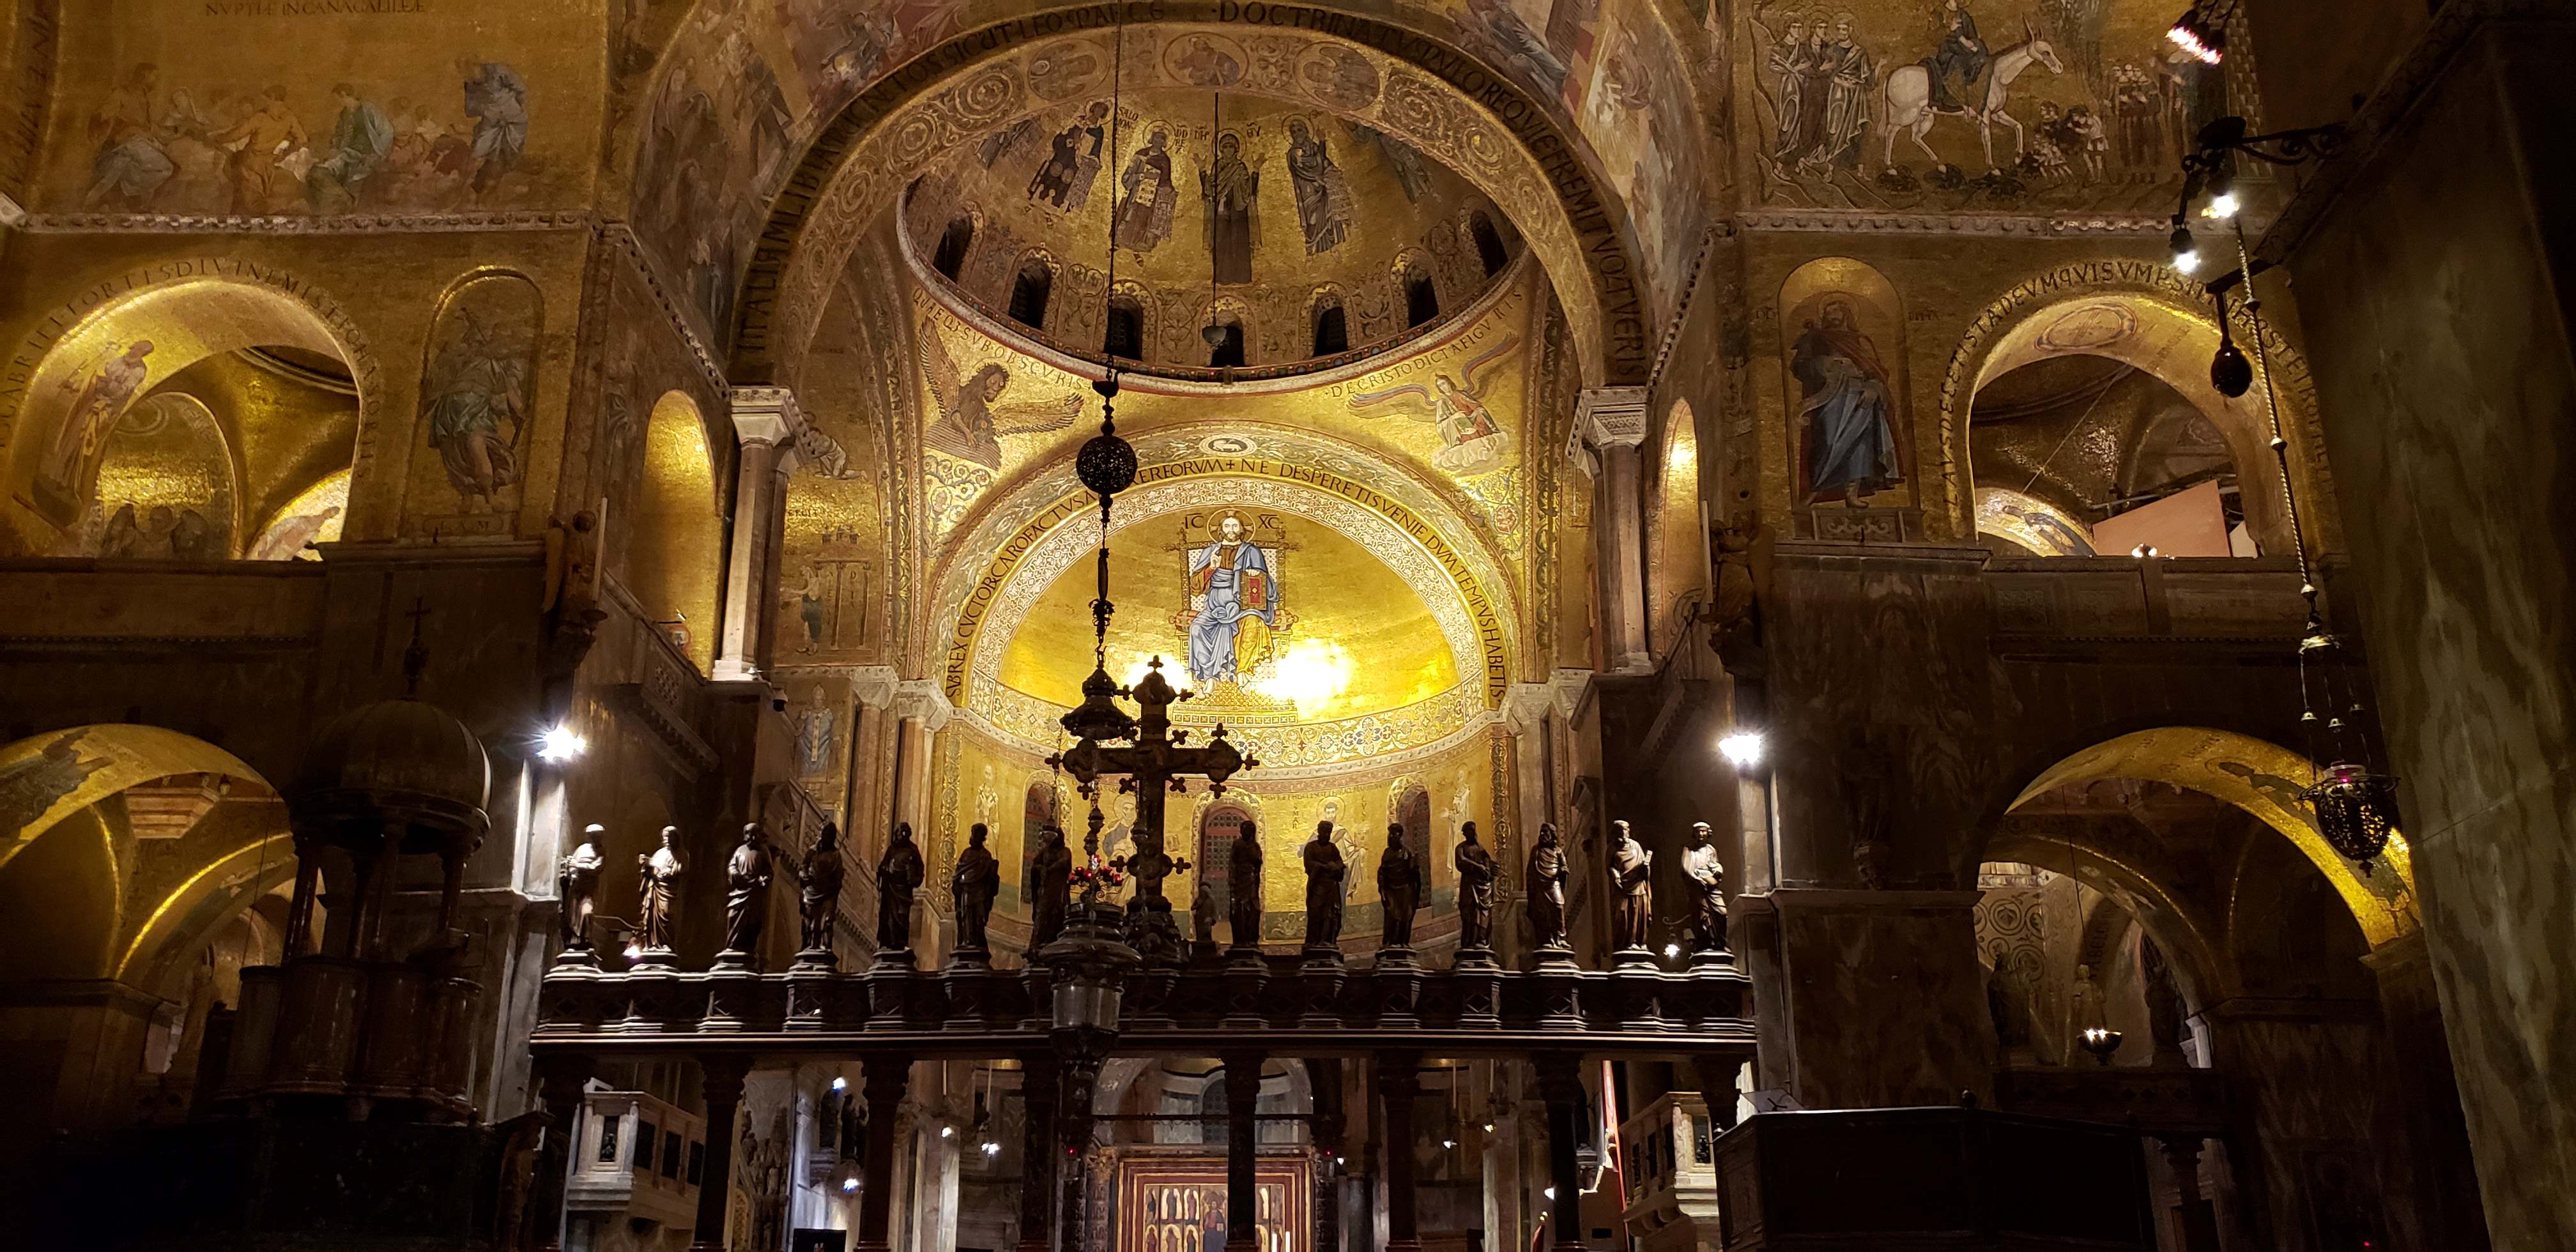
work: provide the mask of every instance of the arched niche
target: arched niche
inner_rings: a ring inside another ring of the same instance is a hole
[[[445,291],[432,322],[421,377],[419,430],[406,498],[407,530],[452,535],[504,536],[514,532],[528,472],[537,400],[535,387],[545,328],[542,292],[529,277],[512,271],[486,268],[462,276]]]
[[[2366,863],[2347,860],[2326,843],[2300,793],[2319,778],[2319,768],[2305,756],[2270,742],[2234,732],[2200,727],[2159,727],[2124,734],[2086,747],[2040,771],[2017,795],[2009,808],[2018,808],[2046,792],[2070,784],[2110,778],[2139,779],[2197,791],[2239,808],[2288,840],[2325,877],[2374,948],[2422,929],[2411,865],[2411,849],[2403,833],[2393,833],[2385,849]]]
[[[1656,464],[1657,484],[1650,517],[1652,543],[1648,566],[1650,646],[1659,655],[1668,654],[1696,603],[1706,594],[1709,558],[1702,507],[1699,456],[1695,412],[1686,400],[1676,400],[1666,415]]]
[[[319,290],[284,276],[153,278],[173,270],[225,274],[215,263],[186,261],[132,274],[133,291],[92,309],[59,338],[21,348],[36,363],[14,412],[0,419],[6,438],[5,542],[31,554],[219,561],[251,554],[259,528],[289,504],[352,468],[377,375],[374,363],[344,312]]]
[[[2206,293],[2162,264],[2139,260],[2113,260],[2070,265],[2023,281],[1990,304],[1971,324],[1946,369],[1942,386],[1940,443],[1944,470],[1959,483],[1960,531],[1974,529],[1978,488],[1991,485],[2019,490],[2021,482],[1976,482],[1972,454],[1974,413],[1980,394],[2013,371],[2084,356],[2119,362],[2155,380],[2215,427],[2234,466],[2247,527],[2263,554],[2290,555],[2289,526],[2279,459],[2269,446],[2276,413],[2311,557],[2340,547],[2339,510],[2325,463],[2317,400],[2304,355],[2268,322],[2259,331],[2238,309],[2232,337],[2259,366],[2255,385],[2243,397],[2226,398],[2209,382],[2209,366],[2221,339]],[[2260,366],[2268,365],[2269,388]]]
[[[615,551],[620,579],[648,620],[663,628],[702,674],[710,672],[718,628],[718,593],[724,562],[724,522],[705,423],[694,401],[676,390],[658,400],[646,424],[642,470],[625,541]]]
[[[1814,534],[1816,510],[1823,507],[1909,508],[1922,502],[1910,401],[1905,308],[1893,285],[1875,267],[1848,257],[1824,257],[1802,264],[1783,281],[1778,302],[1788,503],[1801,533]]]

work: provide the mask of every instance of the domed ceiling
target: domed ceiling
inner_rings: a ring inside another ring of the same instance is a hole
[[[1077,100],[960,148],[912,188],[904,204],[904,233],[918,268],[947,299],[967,302],[1007,329],[1077,358],[1104,360],[1104,300],[1114,215],[1118,288],[1141,312],[1144,370],[1193,376],[1211,368],[1211,280],[1217,320],[1241,323],[1245,366],[1259,374],[1287,374],[1339,365],[1394,346],[1455,318],[1498,281],[1522,252],[1521,240],[1503,215],[1465,179],[1392,137],[1325,113],[1244,97],[1161,91],[1128,97],[1111,140],[1108,100]],[[1343,309],[1345,348],[1317,340],[1317,314],[1336,303]],[[1435,312],[1407,281],[1428,281]]]

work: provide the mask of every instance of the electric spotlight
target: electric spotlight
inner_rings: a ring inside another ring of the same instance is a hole
[[[2151,545],[2141,544],[2132,549],[2130,554],[2133,558],[2144,559],[2153,558],[2160,555],[2159,551]]]
[[[987,1140],[981,1146],[982,1152],[988,1156],[997,1155],[1001,1150],[1001,1146],[998,1142]]]
[[[2213,195],[2204,210],[2204,214],[2212,219],[2224,220],[2232,217],[2241,210],[2241,201],[2233,190],[2222,190]]]
[[[1766,742],[1762,732],[1748,728],[1739,728],[1723,735],[1718,744],[1721,754],[1738,769],[1749,769],[1759,765],[1764,757]]]
[[[830,1083],[830,1090],[835,1093],[845,1092],[848,1085],[846,1077],[834,1077]]]
[[[1453,1150],[1458,1146],[1456,1140],[1452,1139],[1445,1139],[1442,1141],[1444,1150]]]
[[[623,950],[623,955],[631,961],[640,957],[643,951],[639,942],[630,941]]]
[[[1543,1189],[1543,1193],[1544,1197],[1552,1201],[1556,1195],[1556,1190],[1553,1186],[1549,1186]]]
[[[2223,60],[2226,44],[2224,24],[2203,14],[2196,5],[2176,20],[2168,32],[2169,40],[2193,58],[2205,64],[2216,65]]]
[[[2120,1046],[2124,1036],[2123,1032],[2100,1025],[2086,1027],[2081,1033],[2079,1046],[2096,1058],[2098,1064],[2107,1066]]]
[[[940,1133],[942,1139],[954,1138],[955,1128],[951,1126],[942,1126]]]
[[[558,724],[543,731],[538,740],[538,754],[541,759],[551,762],[563,762],[580,756],[586,747],[586,740],[568,725]]]
[[[1681,946],[1677,943],[1668,943],[1663,950],[1664,956],[1668,959],[1678,958],[1681,954]]]
[[[844,1178],[840,1185],[840,1189],[844,1194],[855,1193],[861,1184],[858,1178]]]
[[[1482,1130],[1489,1134],[1494,1132],[1496,1128],[1495,1123],[1490,1120],[1482,1123]]]

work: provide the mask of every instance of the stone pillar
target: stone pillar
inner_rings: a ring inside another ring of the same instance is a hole
[[[712,678],[720,682],[757,680],[765,661],[771,566],[783,510],[785,477],[793,463],[794,435],[804,421],[792,390],[774,387],[743,387],[732,389],[732,420],[740,444],[722,624]]]
[[[1340,1060],[1326,1058],[1305,1060],[1313,1104],[1313,1121],[1309,1124],[1315,1153],[1314,1220],[1314,1252],[1342,1252],[1341,1192],[1339,1160],[1343,1153],[1346,1130],[1342,1066]]]
[[[1614,674],[1639,674],[1651,671],[1653,663],[1648,642],[1640,452],[1648,427],[1648,390],[1640,386],[1590,388],[1580,394],[1575,425],[1602,454],[1602,471],[1596,482],[1596,538],[1600,546],[1598,569],[1603,664]]]
[[[899,683],[893,706],[897,724],[895,791],[893,809],[896,821],[912,823],[917,838],[926,839],[932,757],[936,736],[949,722],[955,712],[937,679],[916,679]]]
[[[1584,1247],[1581,1214],[1581,1189],[1577,1152],[1585,1132],[1583,1114],[1584,1096],[1578,1055],[1548,1054],[1537,1057],[1536,1064],[1541,1094],[1547,1109],[1553,1244],[1557,1249],[1580,1249]]]
[[[731,1188],[732,1156],[738,1134],[736,1120],[750,1066],[748,1060],[723,1054],[700,1057],[702,1090],[706,1128],[706,1155],[690,1252],[726,1252],[726,1218]]]
[[[1762,1086],[1786,1090],[1808,1109],[1955,1105],[1962,1090],[1992,1101],[1991,1025],[1975,943],[1975,891],[1793,889],[1739,896],[1733,911],[1731,939],[1754,983]],[[1902,1049],[1885,1046],[1896,1036],[1912,1041]]]
[[[1238,1051],[1225,1054],[1227,1109],[1227,1234],[1224,1252],[1260,1252],[1257,1230],[1256,1168],[1258,1149],[1256,1114],[1265,1057],[1258,1051]]]
[[[862,1156],[861,1202],[855,1252],[888,1252],[898,1130],[898,1115],[908,1085],[909,1063],[903,1057],[879,1054],[865,1059],[862,1089],[867,1111],[866,1138]]]
[[[1024,1135],[1022,1147],[1022,1179],[1019,1200],[1019,1252],[1051,1252],[1054,1241],[1054,1187],[1056,1164],[1062,1155],[1056,1136],[1056,1117],[1060,1091],[1058,1059],[1051,1053],[1031,1053],[1022,1057],[1022,1098],[1024,1109]]]
[[[2485,1215],[2477,1202],[2478,1180],[2426,939],[2419,931],[2382,945],[2363,959],[2378,977],[2382,1022],[2390,1042],[2391,1062],[2382,1076],[2381,1091],[2400,1133],[2380,1136],[2384,1171],[2392,1191],[2405,1198],[2420,1225],[2416,1238],[2422,1247],[2469,1250],[2491,1246]]]
[[[1485,1060],[1474,1063],[1473,1070],[1483,1075],[1488,1102],[1481,1111],[1484,1119],[1476,1138],[1484,1196],[1482,1212],[1488,1252],[1498,1252],[1514,1246],[1515,1233],[1521,1229],[1523,1192],[1521,1184],[1519,1118],[1506,1110],[1505,1097],[1497,1083],[1503,1061]]]
[[[1386,1252],[1417,1252],[1421,1245],[1418,1233],[1418,1209],[1415,1174],[1413,1105],[1420,1088],[1417,1053],[1390,1050],[1376,1054],[1372,1062],[1380,1104],[1387,1227]]]
[[[863,862],[872,865],[882,851],[885,839],[892,826],[893,798],[879,786],[879,771],[894,724],[893,710],[900,687],[899,672],[890,666],[854,667],[849,673],[855,711],[849,739],[850,747],[844,801],[844,842]]]
[[[1102,1058],[1086,1048],[1076,1047],[1064,1060],[1062,1075],[1063,1110],[1060,1121],[1063,1144],[1057,1174],[1062,1252],[1081,1252],[1087,1234],[1086,1214],[1088,1185],[1087,1164],[1094,1134],[1097,1085]]]
[[[2196,1136],[2167,1136],[2157,1140],[2174,1176],[2179,1198],[2179,1221],[2182,1239],[2181,1252],[2220,1252],[2219,1234],[2213,1207],[2201,1190],[2200,1167],[2204,1141]]]
[[[962,1154],[966,1148],[965,1137],[957,1132],[954,1097],[950,1095],[948,1065],[940,1062],[925,1062],[924,1067],[938,1093],[936,1111],[917,1118],[920,1134],[908,1244],[917,1252],[948,1252],[955,1247]]]
[[[2379,91],[2358,114],[2353,142],[2312,179],[2262,244],[2290,270],[2338,497],[2357,505],[2344,511],[2360,619],[2401,805],[2447,1035],[2495,1247],[2576,1248],[2576,1083],[2567,1079],[2576,1015],[2568,961],[2576,940],[2576,792],[2565,785],[2565,746],[2576,733],[2576,671],[2565,663],[2576,606],[2563,478],[2576,446],[2576,345],[2566,277],[2576,258],[2576,189],[2562,175],[2576,120],[2566,82],[2576,37],[2566,6],[2451,0],[2433,13],[2387,0],[2348,14],[2270,0],[2246,7],[2260,47],[2301,48],[2307,29],[2272,37],[2274,22],[2378,31],[2383,53],[2293,118],[2303,124],[2349,117],[2343,89]],[[2314,76],[2265,61],[2265,101]]]
[[[585,1085],[596,1069],[594,1057],[550,1055],[536,1067],[536,1085],[541,1105],[548,1119],[544,1151],[539,1154],[533,1186],[532,1206],[541,1245],[551,1252],[561,1252],[565,1218],[565,1191],[578,1149]]]

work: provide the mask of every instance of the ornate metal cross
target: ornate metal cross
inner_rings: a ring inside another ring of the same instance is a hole
[[[1127,906],[1127,942],[1150,964],[1178,964],[1182,950],[1180,934],[1162,884],[1177,865],[1165,850],[1164,827],[1167,794],[1184,793],[1189,776],[1205,776],[1211,794],[1222,794],[1231,775],[1259,764],[1237,751],[1219,722],[1204,746],[1185,746],[1189,730],[1171,728],[1167,709],[1193,694],[1170,687],[1158,656],[1150,662],[1147,676],[1132,688],[1117,687],[1102,667],[1084,682],[1085,702],[1062,720],[1080,740],[1047,762],[1070,773],[1096,801],[1098,779],[1117,775],[1119,789],[1136,795],[1136,815],[1127,865],[1136,889]],[[1111,699],[1133,698],[1141,715],[1130,721]],[[1102,739],[1133,739],[1126,746],[1105,746]]]

